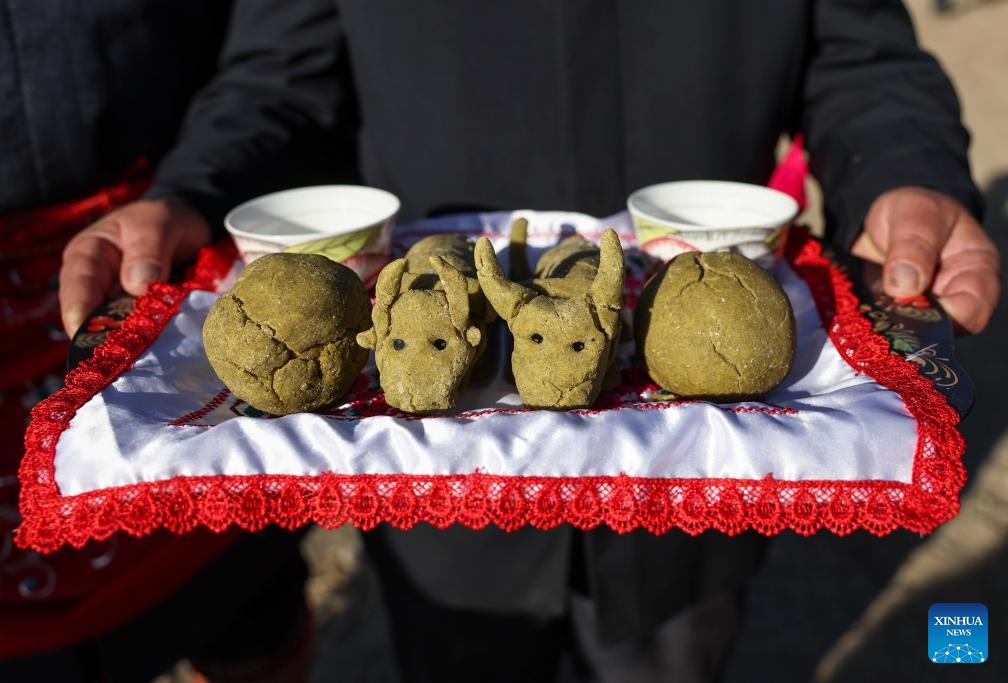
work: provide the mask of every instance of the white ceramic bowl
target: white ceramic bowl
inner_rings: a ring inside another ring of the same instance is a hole
[[[685,251],[734,251],[757,260],[765,260],[773,255],[787,227],[798,213],[798,203],[787,194],[764,186],[724,181],[693,180],[662,183],[640,189],[630,195],[627,202],[642,251],[665,261]]]
[[[224,219],[226,228],[235,242],[244,261],[248,263],[265,254],[283,251],[294,251],[302,253],[322,253],[354,270],[368,286],[372,284],[382,266],[388,261],[391,233],[400,205],[398,198],[386,191],[371,187],[347,185],[326,185],[297,188],[269,194],[248,201],[231,210]]]

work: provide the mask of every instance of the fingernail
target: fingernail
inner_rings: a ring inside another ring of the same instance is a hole
[[[64,320],[68,335],[73,336],[84,322],[87,312],[81,307],[75,307],[67,310],[64,314]]]
[[[148,260],[134,261],[129,267],[127,273],[128,282],[137,286],[144,286],[160,278],[161,272],[160,264]]]
[[[916,293],[920,291],[921,276],[919,271],[915,266],[908,262],[895,262],[888,270],[888,284],[891,289],[903,292],[909,292]]]

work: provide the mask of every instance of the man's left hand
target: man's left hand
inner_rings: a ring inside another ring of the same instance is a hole
[[[902,187],[888,191],[877,198],[869,209],[862,232],[852,245],[852,254],[883,264],[883,284],[885,293],[895,298],[912,297],[929,290],[935,295],[959,332],[976,333],[984,329],[992,316],[1000,296],[1000,256],[996,247],[973,216],[957,201],[941,193],[922,187]]]

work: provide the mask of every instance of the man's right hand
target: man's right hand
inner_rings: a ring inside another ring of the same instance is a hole
[[[77,234],[65,247],[59,279],[59,298],[63,324],[67,334],[72,337],[90,312],[109,297],[118,281],[124,291],[132,295],[143,295],[151,282],[163,280],[169,276],[173,265],[192,259],[200,248],[211,241],[211,232],[206,222],[198,212],[184,205],[162,200],[139,200],[126,205],[106,215]]]

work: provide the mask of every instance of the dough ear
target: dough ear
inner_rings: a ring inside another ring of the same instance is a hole
[[[478,327],[473,326],[469,326],[466,331],[465,338],[470,345],[474,347],[478,346],[482,338],[482,335]]]
[[[624,257],[617,233],[610,228],[603,233],[601,246],[599,267],[591,286],[590,294],[604,331],[611,339],[619,326],[619,313],[621,309],[624,283]]]
[[[486,237],[481,237],[477,242],[474,254],[478,278],[484,294],[498,315],[507,322],[514,318],[523,306],[536,297],[536,292],[527,287],[509,280],[504,274],[497,259],[491,243]]]
[[[400,294],[403,279],[408,267],[408,262],[404,257],[390,262],[380,272],[376,285],[376,300],[372,312],[373,329],[376,343],[387,335],[391,321],[390,308]]]
[[[430,257],[430,261],[444,288],[450,319],[454,328],[465,335],[470,315],[470,306],[468,288],[465,276],[458,270],[441,257],[436,255]]]
[[[358,345],[364,348],[371,349],[375,349],[377,344],[377,338],[374,327],[357,334],[356,339]]]

